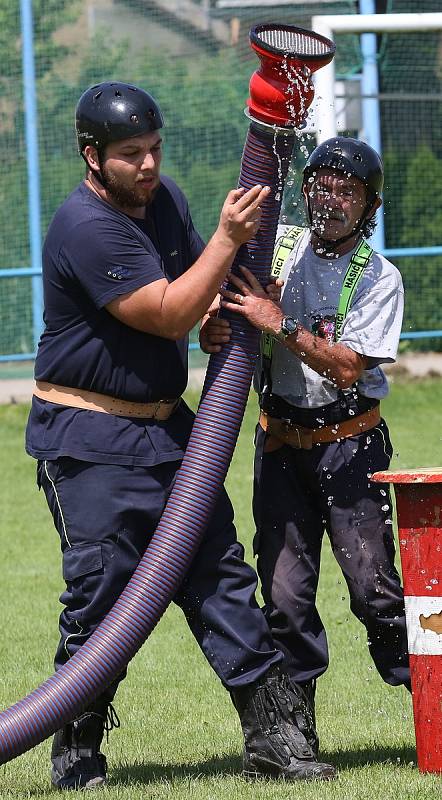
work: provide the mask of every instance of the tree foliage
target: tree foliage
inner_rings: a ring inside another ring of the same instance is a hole
[[[34,26],[34,47],[36,59],[36,70],[39,77],[51,70],[56,62],[68,53],[68,48],[56,42],[53,35],[60,27],[73,21],[79,13],[79,0],[32,0],[32,10]],[[3,66],[1,81],[5,88],[12,76],[20,82],[22,54],[21,45],[21,34],[20,5],[19,0],[0,0],[0,59]]]

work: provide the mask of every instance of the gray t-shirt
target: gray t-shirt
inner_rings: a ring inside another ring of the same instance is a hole
[[[359,354],[373,358],[378,364],[395,361],[403,316],[403,285],[399,271],[383,256],[373,253],[358,284],[350,309],[343,323],[340,342]],[[282,275],[284,282],[281,305],[286,315],[294,317],[308,330],[334,344],[335,321],[343,281],[354,250],[336,259],[321,258],[315,254],[310,243],[310,234],[307,229],[297,242],[286,261]],[[297,407],[314,408],[329,404],[337,399],[337,388],[332,382],[309,367],[285,347],[274,341],[271,374],[273,392]],[[360,393],[366,397],[382,399],[388,392],[388,385],[384,374],[378,365],[363,372],[357,384]],[[278,237],[285,235],[291,226],[279,225]]]

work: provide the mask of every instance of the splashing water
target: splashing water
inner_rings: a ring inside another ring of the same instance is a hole
[[[312,73],[309,67],[305,65],[300,69],[290,63],[290,53],[286,52],[283,56],[278,73],[285,78],[286,88],[286,109],[293,123],[290,127],[290,133],[294,133],[298,140],[298,150],[307,161],[310,154],[306,143],[311,137],[304,132],[305,120],[308,112],[307,99],[309,98],[312,87],[311,77]],[[281,133],[281,128],[275,127],[273,150],[278,161],[278,181],[277,192],[275,196],[276,200],[280,200],[284,188],[281,178],[282,171],[280,166],[279,157],[275,147],[276,135]],[[290,164],[284,187],[289,188],[295,184],[296,176],[295,169]],[[287,222],[287,217],[283,216],[281,220],[283,223]],[[293,207],[297,207],[298,201],[292,203]]]

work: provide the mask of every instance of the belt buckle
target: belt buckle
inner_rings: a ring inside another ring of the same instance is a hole
[[[297,441],[292,444],[293,449],[300,449],[311,450],[313,446],[313,433],[307,429],[304,428],[293,423],[290,423],[291,433],[296,432]]]
[[[288,436],[292,437],[295,432],[298,440],[288,442],[290,446],[296,449],[305,449],[302,443],[300,430],[298,426],[294,424],[290,418],[282,418],[281,421],[283,425],[285,431]]]
[[[306,449],[303,446],[301,438],[301,434],[298,426],[294,426],[294,431],[296,431],[297,439],[297,443],[293,445],[295,449]]]
[[[161,408],[164,401],[162,400],[158,400],[155,405],[154,410],[152,417],[155,420],[161,421],[161,420],[157,415]]]
[[[160,421],[164,421],[168,419],[173,413],[177,407],[179,402],[179,398],[173,401],[162,399],[156,402],[153,415],[153,419]],[[165,406],[170,406],[170,410],[168,415],[162,419],[157,416],[158,412]]]

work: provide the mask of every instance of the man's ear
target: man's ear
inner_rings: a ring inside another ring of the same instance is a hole
[[[369,214],[367,215],[367,219],[371,219],[382,204],[382,198],[378,196],[377,196],[373,202]]]
[[[100,172],[100,166],[97,148],[91,145],[87,145],[83,150],[83,154],[88,166],[92,171],[96,172]]]

